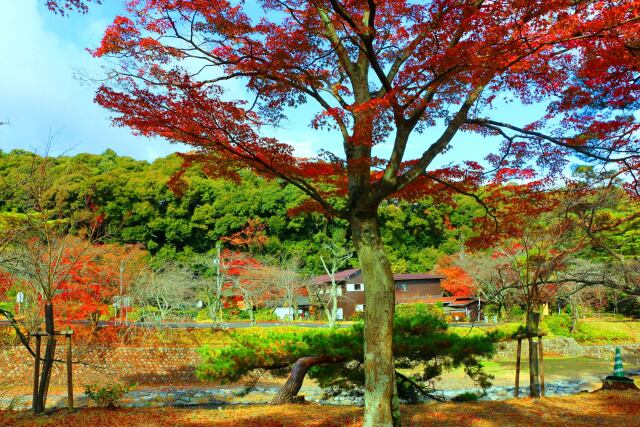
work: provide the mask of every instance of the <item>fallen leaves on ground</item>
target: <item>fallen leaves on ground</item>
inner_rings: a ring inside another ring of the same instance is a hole
[[[79,410],[71,414],[61,411],[35,418],[27,413],[0,412],[0,425],[17,426],[138,426],[153,427],[176,426],[194,427],[199,426],[234,427],[239,426],[262,427],[357,427],[362,425],[362,408],[306,404],[277,406],[261,405],[234,406],[220,409],[214,408],[168,408],[120,409],[112,410],[92,408]],[[404,426],[476,426],[481,427],[504,426],[607,426],[640,425],[640,392],[599,392],[565,397],[536,400],[528,399],[488,402],[409,405],[402,407]]]

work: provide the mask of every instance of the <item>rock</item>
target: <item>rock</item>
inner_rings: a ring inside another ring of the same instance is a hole
[[[603,384],[601,390],[611,390],[616,391],[631,390],[640,391],[640,390],[635,384],[633,379],[626,377],[607,376],[603,381]]]
[[[305,396],[303,395],[298,395],[292,399],[290,403],[299,404],[305,403]]]

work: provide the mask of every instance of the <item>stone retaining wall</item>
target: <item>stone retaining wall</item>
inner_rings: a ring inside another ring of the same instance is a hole
[[[196,349],[192,348],[86,347],[74,347],[74,361],[83,362],[74,365],[74,381],[76,385],[111,382],[134,383],[141,385],[165,385],[196,384],[200,383],[195,374],[195,369],[201,359]],[[0,348],[0,381],[10,380],[12,384],[19,386],[31,386],[33,371],[33,358],[22,346]],[[612,361],[616,345],[581,345],[571,338],[556,337],[543,340],[545,353],[549,356],[582,357],[589,357]],[[640,344],[620,344],[625,361],[640,365]],[[505,358],[515,358],[516,342],[511,341],[499,344],[497,356]],[[52,386],[64,386],[66,382],[66,373],[63,364],[56,364],[52,377]],[[65,359],[64,346],[56,348],[56,358]],[[528,354],[528,341],[523,339],[523,358]]]
[[[73,360],[82,362],[74,365],[74,383],[79,385],[110,382],[135,383],[140,385],[198,383],[195,373],[195,368],[201,361],[196,349],[184,348],[86,347],[75,347]],[[9,380],[17,386],[29,386],[33,380],[33,358],[22,346],[0,348],[0,380]],[[66,382],[66,372],[63,364],[55,364],[51,381],[53,386],[64,386]],[[56,348],[56,358],[65,360],[65,348],[60,346]]]
[[[640,364],[640,344],[594,345],[581,345],[572,338],[566,337],[556,337],[552,338],[543,338],[544,354],[568,357],[588,357],[606,360],[613,360],[615,348],[620,347],[622,351],[624,359],[633,363]],[[501,343],[497,352],[497,357],[515,357],[517,345],[517,341],[513,340],[505,343]],[[528,342],[526,339],[522,341],[522,355],[528,354]]]

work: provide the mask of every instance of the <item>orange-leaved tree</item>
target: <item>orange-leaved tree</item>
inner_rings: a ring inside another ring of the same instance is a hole
[[[349,221],[365,284],[365,426],[400,425],[395,388],[392,347],[395,284],[380,236],[377,209],[386,198],[414,198],[429,194],[444,198],[451,192],[465,193],[490,207],[492,198],[475,193],[479,185],[521,179],[530,183],[509,194],[514,200],[528,188],[543,185],[542,175],[560,174],[574,153],[628,172],[638,169],[637,121],[626,109],[637,101],[639,0],[604,1],[440,0],[261,0],[258,5],[222,0],[131,0],[125,16],[117,16],[93,54],[114,59],[109,81],[99,89],[96,102],[116,113],[114,122],[147,136],[157,136],[191,145],[195,151],[185,155],[185,165],[199,161],[208,175],[238,178],[237,169],[247,167],[295,186],[309,196],[306,206]],[[328,142],[316,158],[297,158],[291,145],[268,135],[287,119],[299,120],[308,101],[317,107],[309,116],[311,127],[330,131],[322,137]],[[434,162],[451,148],[489,135],[503,139],[483,167],[469,147],[459,163],[435,169]],[[524,103],[545,103],[547,112],[521,120],[501,119],[493,107],[504,97]],[[463,130],[476,136],[453,141]]]
[[[453,296],[473,296],[475,292],[476,287],[472,277],[460,266],[455,263],[451,256],[443,256],[438,262],[436,266],[436,271],[446,277],[442,281],[442,289],[449,294]]]
[[[75,258],[68,275],[62,283],[54,297],[53,302],[57,309],[56,315],[59,319],[70,320],[90,320],[92,332],[97,332],[100,318],[109,314],[109,308],[115,301],[122,314],[129,307],[123,302],[129,300],[126,296],[130,285],[135,279],[140,270],[144,269],[143,260],[146,253],[138,247],[134,245],[105,244],[93,245],[85,249],[81,241],[82,247],[73,249],[82,253]]]

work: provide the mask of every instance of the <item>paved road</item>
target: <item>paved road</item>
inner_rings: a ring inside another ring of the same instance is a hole
[[[126,326],[146,327],[161,326],[162,328],[183,329],[193,328],[198,329],[207,329],[213,327],[214,323],[204,322],[164,322],[160,324],[156,323],[142,322],[125,322]],[[313,328],[326,328],[329,326],[323,323],[301,322],[290,323],[280,322],[258,322],[255,326],[264,328],[290,326]],[[216,325],[219,327],[232,329],[252,327],[249,322],[224,322]],[[118,326],[122,323],[111,321],[98,322],[100,326]],[[70,322],[73,324],[88,324],[88,321],[79,320]],[[0,326],[10,326],[9,321],[0,321]],[[339,324],[338,326],[342,328],[350,326],[349,324]]]
[[[258,322],[255,326],[264,328],[288,326],[292,326],[314,328],[326,328],[329,326],[323,323],[303,322],[288,323],[284,322]],[[205,329],[213,327],[214,324],[209,322],[164,322],[160,324],[164,328],[188,328]],[[253,326],[248,322],[225,322],[216,324],[215,326],[222,328],[228,328],[232,329],[241,328],[247,328]],[[159,324],[144,322],[127,322],[126,326],[137,326],[141,327],[156,326]],[[100,322],[100,326],[112,326],[120,323],[109,321],[107,322]],[[350,325],[338,325],[341,327],[347,327]]]
[[[126,322],[126,326],[146,327],[161,326],[162,328],[177,329],[207,329],[213,327],[214,323],[204,322],[164,322],[159,325],[157,323],[141,322]],[[266,328],[288,326],[312,328],[327,328],[328,324],[324,323],[304,322],[284,323],[286,322],[257,322],[256,327]],[[236,329],[252,327],[249,322],[224,322],[217,325],[220,328]],[[455,323],[448,326],[458,328],[486,327],[495,326],[497,325],[490,323]],[[111,321],[98,322],[100,326],[118,326],[122,323]],[[79,320],[70,322],[76,324],[88,324],[88,321]],[[0,321],[0,326],[10,326],[9,321]],[[337,327],[344,328],[351,326],[349,323],[345,324],[340,323]]]

